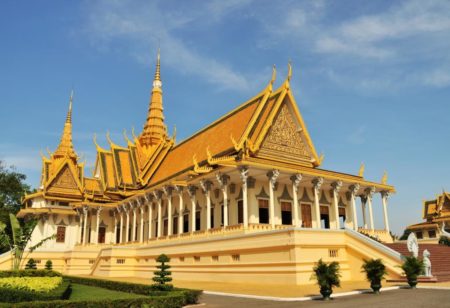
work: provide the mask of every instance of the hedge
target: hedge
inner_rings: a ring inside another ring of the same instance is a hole
[[[60,285],[54,289],[48,292],[39,292],[22,289],[10,288],[4,287],[0,287],[0,298],[1,302],[10,303],[15,303],[31,301],[52,301],[56,300],[67,299],[70,297],[71,291],[70,281],[65,279]]]
[[[57,301],[39,302],[24,302],[15,304],[1,305],[0,306],[1,307],[46,308],[70,308],[74,307],[93,308],[137,307],[167,308],[177,308],[185,306],[185,298],[179,294],[169,294],[169,295],[158,297],[147,297],[128,299],[105,300],[97,301],[94,300],[88,301],[56,300]]]
[[[118,291],[146,295],[150,296],[163,297],[167,296],[171,294],[182,294],[184,299],[184,305],[197,303],[198,299],[202,292],[203,291],[198,290],[184,289],[175,288],[170,292],[157,290],[157,287],[150,285],[138,284],[134,283],[122,282],[100,279],[71,276],[64,276],[65,278],[70,280],[74,283],[98,287]]]
[[[4,271],[0,271],[0,278],[15,277],[52,277],[61,276],[61,274],[57,272],[51,270],[47,270],[41,269],[43,270],[20,270],[12,271],[14,270]]]

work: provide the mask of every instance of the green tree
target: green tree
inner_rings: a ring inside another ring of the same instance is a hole
[[[45,265],[45,269],[48,270],[52,270],[53,268],[53,264],[51,260],[47,260],[46,264]]]
[[[13,260],[12,265],[12,270],[19,270],[24,253],[27,246],[31,239],[31,235],[37,224],[38,220],[34,219],[26,220],[21,223],[16,217],[15,215],[10,213],[9,216],[10,221],[11,233],[8,233],[6,229],[7,225],[3,222],[0,222],[0,246],[8,246],[12,253],[11,255]],[[56,236],[54,235],[48,237],[43,239],[36,244],[28,248],[28,250],[30,253],[41,246],[47,241],[54,238]]]
[[[315,278],[320,288],[320,292],[324,300],[329,300],[333,290],[331,289],[335,286],[340,288],[340,278],[341,276],[339,263],[335,261],[328,264],[324,262],[320,259],[317,264],[313,268],[313,272],[312,278]]]
[[[37,268],[36,261],[32,258],[30,258],[26,264],[25,269],[28,270],[36,270]]]
[[[371,283],[371,287],[376,295],[377,293],[378,295],[380,288],[381,290],[381,282],[387,274],[386,268],[382,260],[380,259],[373,259],[367,260],[363,259],[364,263],[362,266],[362,270],[366,275],[367,280]]]
[[[17,213],[20,209],[21,205],[21,201],[25,194],[30,191],[30,186],[25,183],[26,175],[23,174],[16,171],[14,167],[7,167],[4,162],[0,160],[0,210],[5,210],[12,213]]]
[[[171,268],[171,266],[166,263],[170,262],[170,258],[166,255],[165,254],[161,254],[156,260],[160,264],[156,266],[159,270],[154,272],[154,275],[153,280],[155,283],[154,285],[156,289],[163,290],[170,290],[174,287],[170,284],[167,283],[171,281],[172,281],[171,274],[171,272],[167,270]]]

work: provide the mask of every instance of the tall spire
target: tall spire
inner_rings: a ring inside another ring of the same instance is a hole
[[[54,154],[55,157],[63,157],[67,155],[72,158],[76,158],[76,154],[73,147],[72,138],[72,113],[73,93],[72,89],[69,101],[69,107],[64,126],[63,132],[61,138],[60,143]]]
[[[164,123],[163,105],[162,96],[162,84],[160,72],[160,50],[158,49],[157,59],[152,91],[150,101],[147,118],[144,127],[143,131],[139,138],[141,145],[148,146],[152,146],[159,143],[161,139],[164,139],[167,135],[167,129]]]

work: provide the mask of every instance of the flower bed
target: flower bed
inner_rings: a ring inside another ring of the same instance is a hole
[[[7,277],[5,278],[0,278],[0,288],[11,288],[39,292],[48,292],[58,287],[63,281],[62,277]]]

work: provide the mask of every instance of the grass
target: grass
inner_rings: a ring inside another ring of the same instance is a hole
[[[103,299],[127,299],[131,298],[146,297],[143,295],[110,290],[102,288],[84,285],[78,284],[72,284],[72,293],[69,300],[97,300],[101,301]]]

